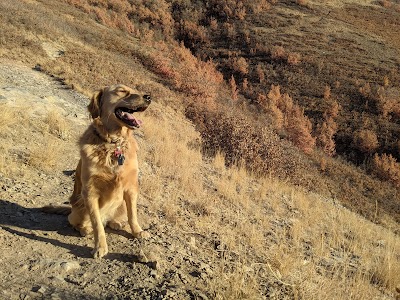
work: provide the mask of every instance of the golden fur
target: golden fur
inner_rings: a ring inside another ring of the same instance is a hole
[[[95,241],[93,253],[94,258],[100,258],[109,253],[104,228],[107,225],[115,229],[122,229],[127,221],[135,238],[146,238],[149,234],[143,230],[138,223],[137,218],[138,178],[137,144],[133,136],[133,130],[140,126],[140,121],[133,117],[133,113],[145,110],[150,103],[150,96],[141,94],[125,85],[114,85],[103,89],[94,94],[88,107],[90,113],[93,119],[92,123],[83,134],[79,141],[81,158],[76,169],[76,176],[73,194],[70,198],[71,212],[68,217],[69,223],[84,236],[93,233]]]

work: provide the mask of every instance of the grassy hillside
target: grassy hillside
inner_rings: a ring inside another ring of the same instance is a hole
[[[26,1],[5,1],[0,3],[0,55],[3,59],[19,61],[51,76],[66,86],[89,95],[96,88],[120,82],[150,93],[156,101],[145,117],[141,145],[145,179],[142,184],[150,215],[183,235],[190,233],[194,238],[181,243],[200,242],[196,254],[212,266],[211,272],[193,284],[210,298],[229,299],[270,297],[276,299],[392,299],[400,279],[400,229],[399,168],[400,42],[396,33],[400,25],[399,4],[394,1],[363,2],[351,1],[344,5],[331,1],[325,5],[310,1],[239,1],[217,0],[207,2],[177,1],[88,1],[84,0]],[[4,179],[22,176],[6,162],[19,136],[27,133],[32,126],[20,128],[20,133],[8,134],[15,121],[26,119],[20,111],[4,106],[0,135],[3,141],[0,171]],[[50,113],[33,126],[55,144],[52,155],[61,155],[58,140],[72,144],[79,133],[52,121],[63,119]],[[21,156],[12,156],[15,162],[31,172],[56,172],[41,165],[43,153],[29,143]],[[51,168],[58,168],[56,156]]]

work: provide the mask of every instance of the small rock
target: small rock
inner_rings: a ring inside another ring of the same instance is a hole
[[[54,294],[51,294],[51,300],[61,300],[62,299],[60,295],[56,293],[52,293]]]
[[[147,257],[143,251],[144,250],[140,250],[140,251],[137,257],[138,261],[142,263],[148,263],[149,261]]]
[[[47,287],[43,286],[36,286],[31,290],[34,292],[43,294],[47,291]]]
[[[75,261],[70,261],[72,262],[62,262],[60,265],[63,270],[67,272],[70,272],[68,271],[79,269],[81,267],[79,263]]]
[[[194,249],[196,246],[196,241],[195,237],[191,237],[189,242],[190,246],[192,246]]]
[[[152,270],[150,273],[151,276],[156,279],[160,277],[159,276],[156,270]]]
[[[152,262],[148,262],[147,265],[154,270],[159,270],[160,268],[160,262],[158,261],[150,261]]]
[[[20,300],[27,300],[31,298],[29,295],[25,294],[20,294],[19,297]]]
[[[58,275],[50,277],[51,281],[54,283],[61,283],[65,282],[64,278],[62,276]]]

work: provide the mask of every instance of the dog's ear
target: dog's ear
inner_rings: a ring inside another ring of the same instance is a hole
[[[101,99],[103,94],[103,90],[98,90],[92,95],[91,100],[88,106],[88,110],[92,118],[94,119],[100,116],[101,112]]]

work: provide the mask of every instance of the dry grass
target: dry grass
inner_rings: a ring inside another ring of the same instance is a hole
[[[47,113],[47,115],[44,121],[44,122],[48,127],[48,132],[52,134],[61,139],[66,140],[70,135],[70,128],[69,121],[59,113],[60,112],[54,109]]]
[[[10,176],[17,176],[26,173],[26,167],[29,166],[47,172],[54,171],[54,167],[60,164],[66,149],[70,148],[66,142],[70,143],[71,135],[67,119],[53,109],[42,117],[33,117],[25,107],[13,106],[10,104],[3,104],[1,107],[3,114],[0,126],[0,137],[3,141],[1,145],[0,164],[0,172],[5,175]],[[28,176],[28,173],[23,176]]]

